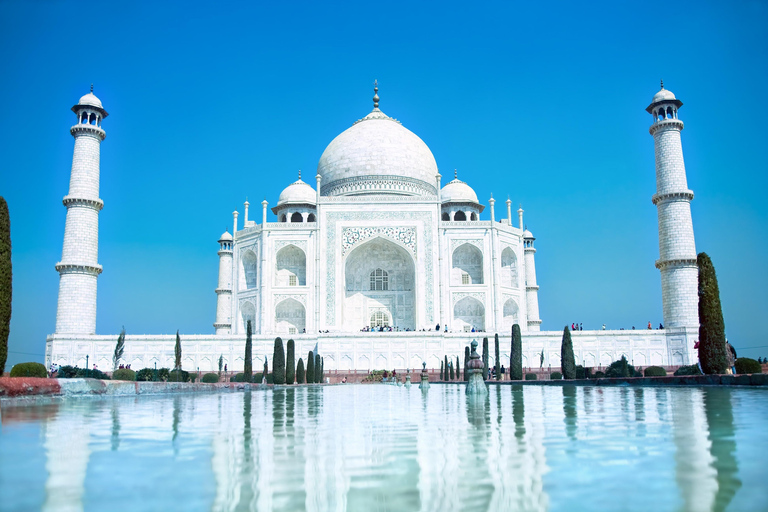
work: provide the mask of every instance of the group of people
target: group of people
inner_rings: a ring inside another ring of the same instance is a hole
[[[494,366],[488,368],[488,380],[495,379],[496,377],[496,369],[494,364]],[[501,376],[501,380],[504,380],[504,376],[506,371],[504,365],[502,365],[499,370],[500,376]]]

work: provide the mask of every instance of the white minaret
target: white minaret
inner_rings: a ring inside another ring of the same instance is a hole
[[[67,210],[62,255],[61,261],[54,266],[60,275],[60,279],[55,333],[80,334],[96,334],[97,279],[103,268],[98,263],[98,219],[103,203],[99,196],[100,164],[100,145],[106,135],[100,124],[108,114],[103,108],[100,100],[93,94],[91,85],[91,92],[81,97],[72,110],[77,116],[77,124],[69,129],[75,140],[69,192],[62,201]]]
[[[216,331],[216,335],[231,333],[231,314],[233,262],[233,237],[226,230],[219,239],[220,249],[218,253],[220,259],[219,266],[218,285],[216,290],[217,298],[217,302],[216,319],[214,325]]]
[[[668,328],[683,327],[698,329],[698,271],[696,263],[697,257],[689,202],[693,199],[693,192],[688,189],[680,135],[684,125],[678,118],[678,109],[683,105],[671,91],[664,89],[662,80],[660,91],[654,95],[652,102],[646,110],[653,115],[654,121],[649,130],[655,141],[656,180],[657,190],[651,201],[657,206],[660,256],[655,265],[661,273],[664,326]]]
[[[535,238],[530,231],[525,230],[523,234],[526,289],[527,319],[528,331],[539,331],[542,322],[539,317],[538,294],[538,286],[536,280],[536,275],[534,255],[536,251],[534,247],[534,242]]]

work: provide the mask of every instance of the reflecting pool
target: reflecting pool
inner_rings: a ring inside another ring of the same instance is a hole
[[[466,398],[462,385],[433,385],[428,392],[389,385],[345,385],[217,394],[104,398],[57,399],[42,403],[2,401],[0,436],[0,510],[157,510],[366,511],[659,510],[767,510],[768,496],[764,461],[768,453],[768,391],[760,389],[513,386],[491,386],[489,397],[476,402]]]

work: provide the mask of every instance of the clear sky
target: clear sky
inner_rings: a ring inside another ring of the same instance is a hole
[[[379,79],[382,110],[421,137],[432,150],[444,177],[457,170],[485,204],[492,193],[503,216],[507,196],[525,209],[525,221],[536,237],[540,311],[546,331],[581,321],[585,328],[632,328],[662,322],[656,210],[650,200],[655,191],[653,140],[647,131],[652,119],[645,111],[661,79],[682,100],[683,140],[697,248],[710,254],[718,273],[727,334],[741,356],[768,356],[764,324],[768,303],[766,191],[768,187],[768,4],[764,1],[702,2],[345,2],[83,2],[6,0],[0,3],[0,94],[6,101],[5,122],[0,124],[0,192],[9,202],[12,224],[14,287],[9,363],[43,359],[45,337],[54,331],[58,281],[54,265],[60,259],[73,141],[68,131],[76,118],[69,109],[93,84],[107,111],[101,165],[100,264],[97,333],[117,334],[123,324],[129,333],[213,333],[219,237],[248,197],[260,219],[259,204],[265,197],[273,207],[281,190],[295,179],[299,168],[312,177],[326,144],[371,109],[372,81]]]

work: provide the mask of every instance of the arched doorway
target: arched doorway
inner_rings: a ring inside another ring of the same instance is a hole
[[[306,286],[306,255],[302,250],[294,245],[287,245],[278,251],[276,255],[276,266],[275,285],[279,287],[294,286]]]
[[[284,334],[299,334],[305,332],[305,309],[303,305],[294,299],[286,299],[277,304],[275,311],[275,328],[276,332]]]
[[[473,328],[477,331],[485,331],[485,315],[484,306],[476,299],[472,297],[465,297],[457,302],[454,307],[454,316],[453,325],[457,328],[466,332],[470,332]]]
[[[483,254],[478,248],[471,244],[465,243],[455,249],[452,256],[452,261],[451,280],[453,285],[483,284]]]
[[[343,313],[343,325],[345,330],[358,331],[362,328],[384,326],[402,329],[414,329],[416,325],[415,298],[415,267],[413,258],[405,249],[390,241],[380,238],[375,238],[360,245],[351,252],[345,261],[345,295]]]
[[[503,310],[503,321],[502,319],[503,332],[507,334],[511,333],[512,326],[517,323],[519,325],[519,309],[517,304],[514,300],[510,298],[504,303]]]

